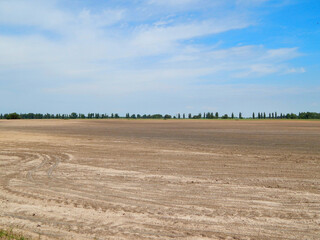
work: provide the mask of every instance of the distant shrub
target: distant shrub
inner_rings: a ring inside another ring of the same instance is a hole
[[[164,117],[160,114],[155,114],[150,116],[149,117],[149,118],[158,119],[160,119]]]
[[[11,113],[7,115],[6,114],[6,119],[20,119],[21,118],[19,114],[15,113]]]

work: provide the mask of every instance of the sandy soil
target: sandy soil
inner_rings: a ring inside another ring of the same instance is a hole
[[[320,121],[301,121],[271,120],[267,121],[205,120],[42,120],[25,120],[11,121],[1,120],[0,125],[0,228],[12,227],[32,236],[43,239],[295,239],[320,239]]]

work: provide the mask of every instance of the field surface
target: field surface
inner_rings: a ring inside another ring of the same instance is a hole
[[[45,239],[242,239],[292,239],[303,240],[320,239],[320,121],[250,120],[49,120],[0,120],[0,228],[18,230],[31,237]]]

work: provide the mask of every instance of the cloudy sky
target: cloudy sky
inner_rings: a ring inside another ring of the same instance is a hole
[[[213,112],[228,113],[240,111],[249,116],[253,111],[278,112],[320,111],[320,0],[314,0],[122,0],[102,0],[98,1],[80,0],[0,0],[0,112],[32,112],[69,113],[73,111],[85,113],[91,112],[110,113],[186,113]]]

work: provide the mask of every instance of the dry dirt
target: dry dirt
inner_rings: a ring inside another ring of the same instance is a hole
[[[44,239],[277,239],[320,239],[320,121],[301,121],[271,120],[265,121],[207,120],[14,120],[0,120],[0,228],[14,228],[34,237]]]

